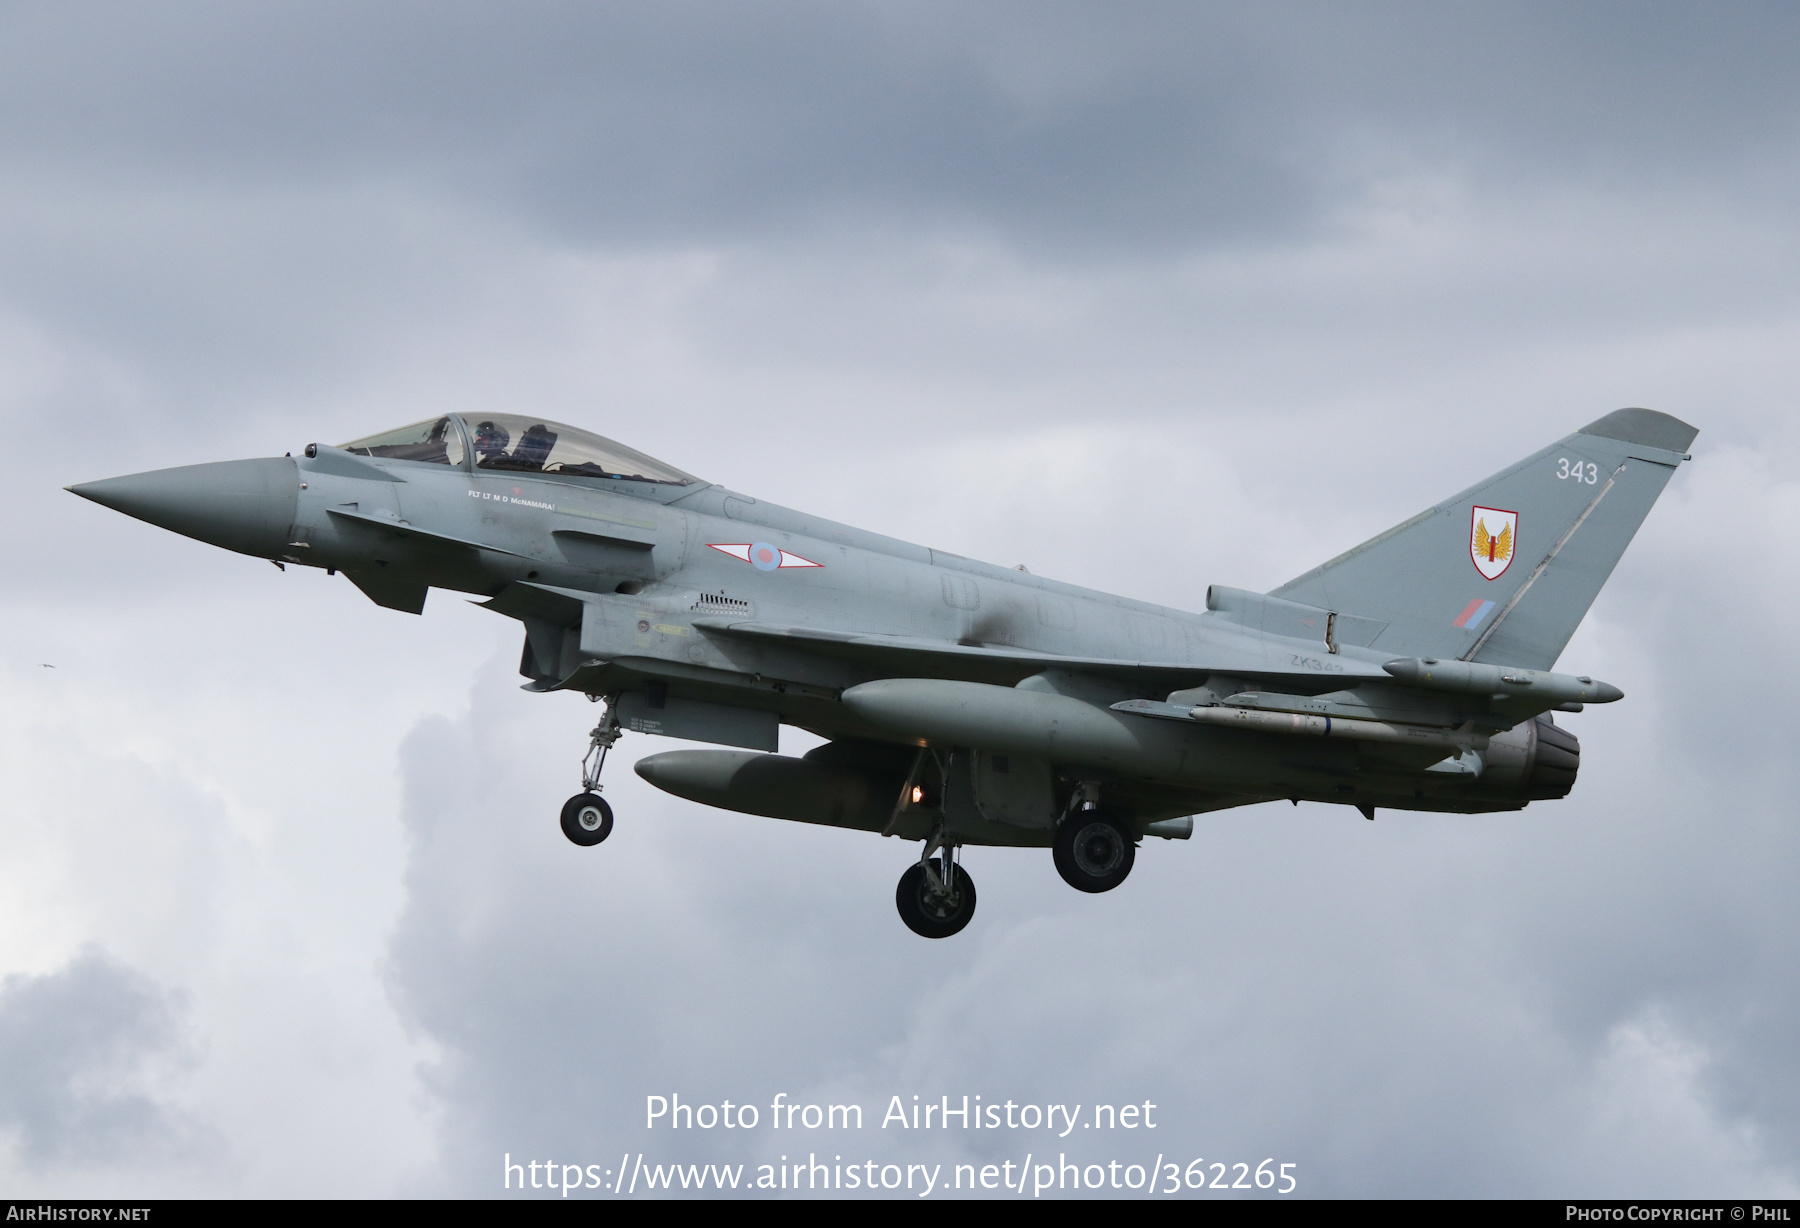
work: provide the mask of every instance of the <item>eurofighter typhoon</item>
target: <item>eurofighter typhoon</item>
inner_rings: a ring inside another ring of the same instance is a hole
[[[977,892],[959,851],[972,845],[1048,848],[1063,880],[1082,892],[1107,892],[1125,881],[1144,837],[1188,840],[1197,814],[1268,801],[1344,803],[1372,820],[1379,808],[1464,814],[1511,811],[1569,794],[1578,774],[1579,743],[1552,715],[1623,698],[1618,687],[1552,667],[1698,432],[1671,415],[1635,407],[1614,412],[1266,594],[1214,585],[1199,614],[1165,608],[906,543],[740,495],[588,431],[530,416],[453,414],[337,446],[306,445],[301,456],[192,465],[74,485],[73,493],[163,528],[264,560],[340,571],[378,605],[418,615],[432,587],[468,593],[522,625],[525,690],[579,693],[606,704],[560,826],[576,846],[603,843],[615,822],[599,783],[606,752],[626,730],[735,749],[676,749],[637,760],[641,777],[680,798],[747,814],[849,828],[922,843],[896,889],[901,919],[920,936],[947,937],[969,924]],[[783,722],[827,740],[799,758],[774,754]]]

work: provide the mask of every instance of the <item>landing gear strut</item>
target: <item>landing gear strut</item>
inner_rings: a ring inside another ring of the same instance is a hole
[[[971,877],[955,860],[955,846],[948,843],[941,829],[927,841],[919,860],[902,875],[896,891],[897,908],[904,923],[915,933],[928,938],[944,938],[960,932],[970,922],[976,907],[976,891]]]
[[[592,732],[590,746],[583,760],[583,790],[565,803],[561,812],[561,827],[567,839],[583,847],[600,844],[610,835],[614,822],[611,807],[600,795],[600,776],[607,753],[623,733],[609,701],[605,714]]]

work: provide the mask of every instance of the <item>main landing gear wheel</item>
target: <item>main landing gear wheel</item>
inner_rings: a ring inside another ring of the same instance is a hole
[[[604,799],[590,791],[571,797],[564,805],[561,814],[561,827],[568,839],[579,846],[592,846],[602,842],[609,836],[613,826],[613,815],[610,807]]]
[[[1068,884],[1083,892],[1096,893],[1109,891],[1124,881],[1135,862],[1135,839],[1119,819],[1099,809],[1073,812],[1058,828],[1053,846],[1053,858],[1058,872]]]
[[[960,932],[970,922],[976,907],[976,892],[971,878],[961,866],[951,862],[949,880],[943,880],[943,857],[930,860],[930,876],[923,864],[914,863],[901,877],[896,892],[897,908],[904,923],[915,933],[928,938],[944,938]],[[950,888],[948,893],[939,892],[935,878]]]

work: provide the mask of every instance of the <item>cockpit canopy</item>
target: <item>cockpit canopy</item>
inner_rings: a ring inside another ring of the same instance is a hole
[[[367,456],[462,466],[471,444],[477,468],[680,485],[694,484],[698,479],[612,440],[556,422],[518,415],[492,414],[473,419],[449,415],[340,445],[344,450]]]

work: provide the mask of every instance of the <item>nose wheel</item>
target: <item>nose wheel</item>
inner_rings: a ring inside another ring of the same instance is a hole
[[[600,796],[600,777],[607,753],[623,733],[609,701],[606,712],[591,734],[590,746],[583,760],[583,791],[564,802],[559,823],[565,836],[576,845],[586,847],[600,844],[610,835],[614,822],[611,806]]]
[[[902,920],[914,933],[927,938],[945,938],[957,933],[967,926],[975,911],[977,899],[972,877],[954,860],[954,847],[946,845],[940,833],[928,841],[920,860],[902,875],[896,890],[896,904]]]
[[[570,841],[584,847],[601,843],[610,835],[614,821],[610,805],[595,793],[583,792],[572,797],[564,804],[561,814],[561,828]]]

